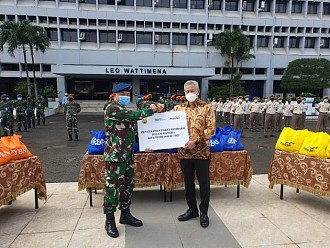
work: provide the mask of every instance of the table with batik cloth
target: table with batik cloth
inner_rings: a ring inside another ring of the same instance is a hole
[[[317,195],[330,196],[330,159],[323,159],[315,157],[312,157],[300,154],[296,154],[283,151],[275,150],[270,166],[270,171],[268,177],[270,183],[268,187],[272,189],[275,184],[281,184],[280,195],[280,199],[283,199],[283,185],[291,186],[297,189],[297,194],[299,191],[299,189],[307,191]]]
[[[3,205],[9,204],[19,196],[32,189],[36,190],[35,191],[35,208],[38,209],[38,199],[47,199],[46,186],[45,179],[43,170],[41,166],[40,160],[38,156],[33,156],[28,158],[11,161],[7,163],[0,166],[0,206]]]
[[[166,201],[166,191],[171,193],[173,189],[182,187],[184,183],[179,160],[177,153],[139,153],[134,154],[135,172],[134,182],[136,187],[146,187],[160,185],[165,187],[164,196]],[[210,181],[212,185],[237,185],[237,197],[239,197],[240,184],[248,188],[252,177],[253,171],[249,154],[245,151],[228,151],[211,154],[210,173]],[[92,189],[103,189],[105,184],[103,178],[105,170],[105,164],[103,155],[89,155],[85,154],[82,161],[78,183],[78,190],[88,189],[90,196],[90,204],[92,207]]]

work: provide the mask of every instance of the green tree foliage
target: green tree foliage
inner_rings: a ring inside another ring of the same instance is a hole
[[[211,87],[208,92],[208,97],[213,99],[214,98],[217,100],[220,96],[224,101],[230,94],[230,84],[226,84],[226,85]],[[234,75],[233,84],[233,92],[235,92],[235,95],[240,96],[244,96],[246,93],[243,86],[243,82],[240,81],[242,74],[240,73]]]
[[[281,87],[285,89],[296,90],[296,89],[305,90],[321,89],[325,88],[330,87],[330,61],[322,58],[323,59],[298,59],[293,61],[289,63],[287,68],[282,78],[281,83]]]
[[[226,65],[230,67],[231,72],[230,77],[229,94],[231,97],[235,91],[235,96],[237,93],[234,89],[234,84],[235,76],[237,79],[238,74],[235,75],[235,71],[239,73],[239,69],[241,65],[241,62],[245,60],[249,60],[256,57],[252,54],[250,54],[250,46],[249,39],[244,35],[240,29],[236,29],[232,31],[226,30],[222,33],[218,34],[215,38],[215,45],[216,49],[220,51],[220,54],[227,57]]]
[[[10,56],[14,57],[14,53],[16,49],[22,49],[23,53],[27,82],[28,94],[31,94],[31,90],[30,81],[27,63],[27,57],[26,55],[28,47],[30,50],[31,58],[33,66],[34,83],[35,93],[37,97],[37,87],[35,74],[34,57],[34,49],[39,50],[44,53],[49,46],[49,40],[44,29],[40,27],[32,25],[30,21],[26,20],[19,21],[21,22],[6,21],[0,25],[0,51],[3,51],[4,46],[6,43],[8,47],[7,51]]]

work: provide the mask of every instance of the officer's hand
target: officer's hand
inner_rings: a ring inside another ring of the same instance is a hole
[[[162,112],[164,108],[164,104],[158,103],[156,107],[157,107],[157,112]]]
[[[155,104],[151,104],[150,107],[155,113],[157,110],[157,108]]]
[[[186,142],[186,143],[184,147],[186,149],[191,149],[195,148],[196,144],[196,142],[194,141],[190,141]]]

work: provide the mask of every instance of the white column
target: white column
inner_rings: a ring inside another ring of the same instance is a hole
[[[324,88],[323,91],[323,96],[329,96],[330,98],[330,88]]]
[[[57,85],[58,97],[60,100],[61,103],[63,97],[66,92],[66,88],[65,77],[60,76],[58,77],[57,78]]]
[[[139,78],[132,78],[132,99],[134,103],[137,101],[137,97],[139,93],[140,95],[140,82]]]
[[[199,86],[200,88],[200,96],[201,100],[206,101],[207,101],[208,89],[209,84],[209,80],[204,78],[203,80],[202,78],[202,81]]]

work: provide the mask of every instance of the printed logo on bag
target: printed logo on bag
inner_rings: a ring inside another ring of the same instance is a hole
[[[20,148],[22,149],[13,150],[15,149],[11,150],[11,154],[14,155],[19,155],[23,154],[27,152],[27,149],[25,148]]]
[[[217,140],[210,140],[210,145],[213,146],[220,144],[221,143]]]
[[[313,152],[319,148],[317,147],[304,147],[304,150],[311,153],[312,152]]]
[[[5,157],[11,154],[9,153],[11,152],[3,151],[1,152],[0,153],[0,157]]]
[[[228,141],[229,144],[236,144],[237,142],[237,140],[233,138],[229,138]]]
[[[92,140],[91,139],[91,144],[94,145],[101,145],[105,143],[105,140],[103,139],[96,139],[94,136]]]
[[[290,146],[292,146],[296,143],[294,142],[284,142],[286,143],[280,142],[282,145],[289,147]]]

